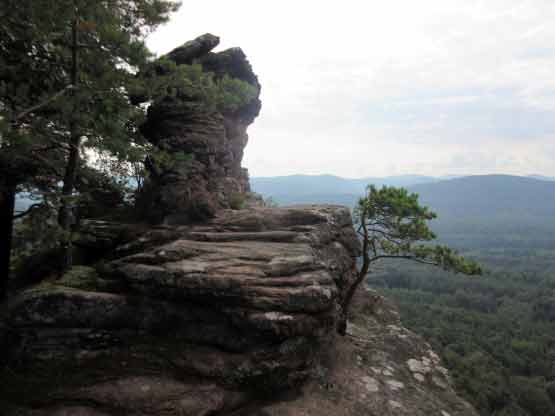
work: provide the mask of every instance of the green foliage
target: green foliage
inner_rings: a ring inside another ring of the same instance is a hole
[[[31,213],[15,223],[14,232],[12,263],[13,270],[20,268],[27,258],[39,250],[45,250],[56,247],[59,241],[64,240],[70,237],[58,226],[56,215],[59,206],[51,200],[45,194],[45,198],[36,209],[33,209]]]
[[[450,270],[471,275],[481,273],[480,266],[475,262],[466,260],[449,247],[438,245],[423,244],[435,239],[435,235],[428,226],[429,221],[436,218],[436,214],[418,203],[418,194],[410,193],[405,189],[385,186],[379,189],[370,184],[367,189],[367,195],[359,200],[354,212],[354,220],[358,233],[363,239],[365,262],[370,263],[385,258],[404,258],[428,264],[439,266],[446,270]]]
[[[121,290],[121,283],[117,281],[112,281],[101,278],[95,268],[84,266],[74,266],[68,270],[59,278],[54,281],[55,285],[82,290],[97,291],[104,292],[102,291],[112,292]]]
[[[73,266],[56,281],[56,284],[73,288],[85,290],[93,290],[97,289],[97,282],[99,278],[97,274],[95,269],[90,267],[84,266]]]
[[[8,194],[26,189],[55,201],[52,206],[59,206],[58,222],[64,232],[49,233],[66,246],[71,242],[72,211],[77,204],[76,200],[88,193],[82,188],[78,198],[74,193],[79,177],[80,158],[107,159],[114,175],[120,173],[122,168],[143,159],[146,146],[138,128],[144,117],[144,109],[131,104],[130,91],[141,81],[135,74],[146,66],[151,57],[145,45],[146,34],[168,19],[171,12],[176,11],[180,3],[169,0],[108,0],[99,2],[80,0],[7,0],[2,3],[0,27],[0,190]],[[5,232],[0,243],[2,263],[0,275],[7,276],[9,271],[10,232]],[[71,250],[67,250],[69,263]]]
[[[214,100],[216,108],[224,112],[232,112],[237,110],[251,101],[257,96],[258,92],[256,87],[244,81],[226,76],[222,78],[214,81]]]
[[[552,382],[547,383],[545,387],[545,389],[552,402],[554,402],[555,404],[555,381],[550,381]]]
[[[78,193],[73,197],[76,199],[73,205],[78,207],[78,215],[79,219],[90,218],[113,217],[115,212],[130,209],[134,198],[134,191],[126,175],[126,169],[118,165],[118,167],[111,167],[105,170],[96,169],[86,166],[81,167],[79,180],[76,187]]]
[[[427,339],[440,354],[448,367],[459,392],[475,405],[482,415],[527,416],[555,414],[555,369],[552,364],[555,357],[555,321],[545,303],[555,304],[555,292],[553,285],[555,274],[554,252],[537,251],[533,262],[529,262],[529,250],[508,251],[502,256],[492,247],[489,251],[496,254],[481,253],[480,262],[487,265],[487,272],[479,279],[469,279],[437,268],[430,270],[405,262],[391,262],[383,269],[368,275],[368,283],[398,304],[404,324]]]
[[[204,71],[201,64],[194,64],[188,65],[184,64],[178,65],[173,61],[167,58],[161,58],[151,65],[144,75],[150,82],[137,84],[132,94],[144,100],[150,99],[155,101],[169,98],[175,98],[193,102],[209,111],[233,112],[246,105],[256,97],[258,93],[257,88],[247,82],[227,76],[220,78],[215,77],[214,73]]]
[[[239,210],[244,208],[246,203],[246,200],[245,195],[239,192],[236,192],[231,195],[229,203],[230,204],[230,208],[234,210]]]
[[[70,133],[75,129],[80,136],[86,137],[82,145],[97,152],[107,152],[119,160],[137,161],[143,155],[129,145],[140,139],[137,127],[143,116],[141,109],[131,105],[128,96],[130,89],[140,82],[134,73],[146,64],[150,57],[143,40],[148,32],[167,20],[171,12],[176,10],[179,4],[175,1],[161,0],[111,0],[100,2],[90,2],[82,0],[61,0],[54,2],[43,0],[8,0],[3,5],[2,23],[0,29],[0,115],[2,121],[1,142],[2,151],[10,150],[22,158],[31,151],[42,151],[42,163],[50,163],[53,150],[66,154]],[[76,69],[76,80],[71,77]],[[77,43],[73,37],[73,31],[77,37]]]
[[[153,148],[149,153],[148,158],[155,164],[156,168],[165,171],[187,168],[193,160],[193,156],[187,153],[183,152],[168,152],[160,148]]]
[[[118,156],[126,155],[126,148],[122,142],[129,142],[129,120],[133,120],[137,110],[130,105],[127,96],[130,86],[138,82],[133,73],[145,65],[150,55],[144,44],[145,34],[168,19],[169,13],[177,9],[178,2],[163,0],[111,0],[100,2],[91,2],[80,0],[61,0],[54,2],[43,0],[7,0],[3,6],[0,48],[0,108],[4,129],[16,133],[15,142],[21,142],[21,125],[50,138],[57,136],[60,141],[66,141],[70,121],[79,127],[79,133],[87,137],[85,146],[106,149]],[[78,52],[78,85],[70,89],[73,60],[72,25],[77,20]],[[37,141],[34,133],[30,139]],[[47,126],[55,127],[44,131]],[[3,145],[9,144],[5,139]]]
[[[418,203],[418,195],[413,193],[409,194],[406,189],[385,186],[379,189],[372,185],[368,185],[366,197],[360,199],[354,210],[354,222],[356,230],[362,241],[362,263],[356,280],[348,289],[342,301],[343,316],[338,328],[340,335],[345,333],[349,307],[357,288],[366,278],[372,264],[382,259],[407,259],[421,263],[438,266],[446,270],[468,274],[481,274],[481,268],[477,263],[465,259],[448,247],[437,245],[436,246],[421,244],[435,239],[435,236],[426,223],[437,215]]]

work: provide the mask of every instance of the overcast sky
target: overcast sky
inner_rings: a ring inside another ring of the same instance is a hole
[[[149,46],[160,55],[207,31],[221,37],[219,50],[238,45],[245,51],[262,85],[262,112],[249,131],[250,138],[244,162],[252,176],[329,173],[349,177],[379,176],[414,173],[432,175],[498,173],[555,175],[555,0],[287,0],[271,1],[249,0],[221,0],[201,1],[183,0],[183,7],[168,24],[150,36]]]

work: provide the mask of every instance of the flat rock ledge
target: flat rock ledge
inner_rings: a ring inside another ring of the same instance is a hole
[[[60,278],[48,280],[23,292],[2,310],[4,324],[0,331],[0,344],[5,350],[0,387],[0,403],[4,414],[39,415],[201,415],[232,414],[256,399],[298,386],[311,374],[321,351],[334,339],[339,300],[346,286],[353,280],[359,247],[347,208],[335,206],[301,206],[286,208],[256,208],[222,211],[209,222],[198,226],[159,227],[121,232],[122,226],[98,222],[90,225],[96,230],[103,230],[102,244],[109,245],[110,236],[117,235],[119,240],[109,257],[91,267],[77,266]]]

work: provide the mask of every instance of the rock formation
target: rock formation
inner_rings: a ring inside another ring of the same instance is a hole
[[[232,410],[260,395],[296,386],[308,376],[320,349],[334,337],[337,301],[341,291],[353,276],[353,265],[359,249],[347,208],[323,206],[275,209],[260,208],[238,211],[222,211],[211,221],[199,226],[175,228],[163,226],[151,229],[116,249],[113,258],[95,267],[76,267],[60,279],[52,279],[24,292],[10,305],[5,320],[12,335],[9,351],[10,372],[26,375],[8,384],[2,383],[3,394],[11,398],[26,391],[34,392],[29,404],[42,409],[38,414],[70,414],[73,403],[78,403],[86,414],[207,414]]]
[[[258,97],[232,113],[201,111],[185,98],[170,97],[153,103],[144,129],[152,143],[175,155],[185,152],[194,156],[193,162],[164,169],[152,161],[152,175],[148,190],[158,225],[89,221],[75,245],[85,252],[86,265],[75,266],[61,277],[54,276],[21,292],[8,304],[0,306],[0,413],[4,415],[55,416],[159,415],[178,416],[236,415],[268,416],[357,415],[476,416],[475,411],[455,394],[439,359],[425,342],[402,327],[393,308],[376,294],[362,291],[356,296],[345,338],[336,333],[340,302],[355,277],[359,245],[347,207],[331,206],[231,209],[233,196],[249,190],[247,176],[240,164],[247,138],[246,129],[260,111]],[[240,79],[259,87],[257,79],[240,49],[211,53],[219,39],[207,34],[173,51],[167,56],[179,64],[201,63],[206,70]]]
[[[0,407],[9,415],[269,415],[406,415],[475,416],[473,409],[455,395],[445,369],[427,344],[401,326],[394,308],[374,293],[361,292],[356,299],[346,338],[336,335],[337,304],[347,286],[353,281],[359,247],[347,208],[332,206],[306,206],[286,208],[258,208],[219,211],[215,218],[201,225],[175,227],[161,226],[122,232],[123,224],[93,223],[96,231],[104,229],[103,238],[120,241],[110,257],[92,267],[76,267],[59,279],[53,278],[23,292],[6,308],[0,333],[6,361],[0,376]],[[293,396],[280,397],[283,392],[294,392]]]
[[[234,48],[217,53],[210,52],[219,42],[219,38],[206,34],[170,52],[166,57],[179,65],[201,64],[204,71],[213,73],[216,80],[226,77],[243,81],[255,88],[256,96],[238,108],[229,111],[202,108],[197,98],[184,94],[157,100],[149,107],[147,121],[142,129],[147,138],[156,146],[172,155],[189,155],[193,158],[178,161],[169,168],[150,162],[151,182],[147,188],[149,192],[142,198],[148,200],[146,209],[152,221],[181,224],[211,218],[218,209],[231,207],[240,204],[249,188],[247,171],[241,167],[243,152],[248,140],[247,129],[257,116],[262,106],[259,99],[260,85],[242,49]]]

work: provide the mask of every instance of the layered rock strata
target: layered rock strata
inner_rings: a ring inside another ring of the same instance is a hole
[[[353,299],[352,312],[345,337],[337,337],[322,352],[312,371],[312,377],[294,394],[260,403],[240,415],[274,416],[478,416],[478,412],[466,401],[457,395],[447,369],[443,366],[439,357],[425,340],[402,325],[396,307],[374,291],[361,287]]]
[[[121,224],[97,223],[89,224],[99,238],[93,243],[116,246],[111,257],[93,267],[76,267],[61,278],[47,281],[22,293],[4,309],[0,327],[1,366],[0,377],[0,407],[5,415],[58,415],[97,416],[116,415],[353,416],[358,415],[381,416],[478,416],[474,409],[455,394],[447,371],[426,341],[404,328],[394,307],[374,292],[362,289],[355,296],[346,337],[336,335],[337,303],[355,276],[355,261],[359,248],[347,208],[328,206],[307,206],[287,208],[258,208],[237,211],[225,210],[205,225],[176,227],[160,226],[142,230],[132,227],[125,233]]]
[[[309,375],[319,353],[334,337],[338,300],[344,287],[354,278],[354,264],[359,249],[347,208],[328,206],[308,206],[282,209],[258,208],[239,211],[223,210],[211,221],[201,226],[152,228],[127,243],[118,246],[112,259],[92,267],[76,267],[60,279],[47,281],[20,294],[5,312],[8,365],[3,376],[0,398],[8,399],[12,414],[167,414],[203,415],[225,413],[242,406],[254,398],[299,385]]]
[[[150,180],[142,200],[146,202],[145,211],[151,221],[159,223],[184,224],[213,217],[217,210],[223,208],[239,208],[249,190],[248,173],[241,165],[244,149],[248,140],[247,128],[259,114],[261,103],[259,99],[260,84],[241,48],[232,48],[217,53],[211,52],[219,43],[219,37],[206,34],[170,52],[166,57],[178,65],[200,64],[205,72],[214,74],[215,81],[228,77],[248,83],[256,93],[253,97],[236,108],[225,110],[207,107],[196,97],[179,93],[155,100],[149,108],[146,122],[141,129],[151,143],[168,154],[173,160],[171,166],[164,166],[153,158],[149,158]],[[163,73],[163,69],[159,68],[154,72]]]

